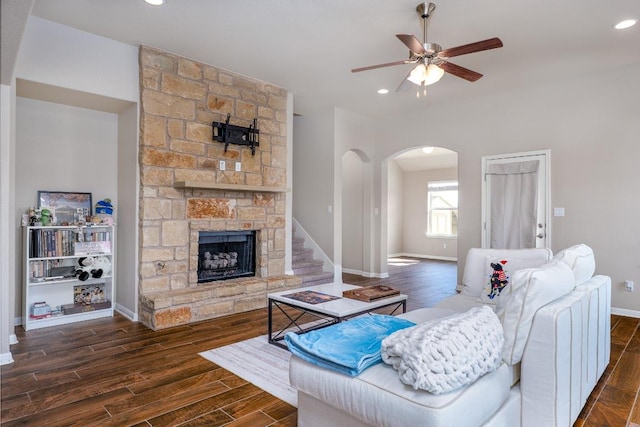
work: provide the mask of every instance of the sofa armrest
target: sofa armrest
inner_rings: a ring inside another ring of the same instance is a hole
[[[584,336],[588,317],[588,299],[586,293],[574,291],[538,309],[535,316],[521,362],[522,426],[570,426],[575,422],[588,396],[582,385],[588,380],[585,360],[588,356],[587,351],[587,341]]]

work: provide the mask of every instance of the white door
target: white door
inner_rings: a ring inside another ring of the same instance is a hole
[[[549,181],[550,159],[550,150],[490,156],[484,156],[482,167],[483,217],[482,244],[484,248],[498,248],[511,249],[535,247],[548,247],[550,243]]]

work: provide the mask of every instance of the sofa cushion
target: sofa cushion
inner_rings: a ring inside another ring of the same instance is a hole
[[[571,270],[565,263],[555,260],[540,267],[519,270],[514,273],[510,286],[504,289],[499,299],[496,312],[503,326],[505,342],[502,355],[505,362],[509,364],[515,364],[521,361],[522,355],[531,327],[534,315],[540,308],[573,290],[575,286],[575,280]]]
[[[552,258],[552,253],[550,249],[546,248],[518,249],[507,250],[505,249],[494,249],[472,248],[468,251],[465,264],[462,281],[462,293],[479,299],[489,280],[489,271],[487,269],[490,265],[490,260],[512,260],[512,273],[519,268],[536,267],[541,265],[548,261]]]
[[[595,271],[595,259],[593,251],[590,247],[584,244],[580,244],[565,249],[557,253],[553,258],[562,262],[568,265],[574,274],[576,285],[583,283],[590,279],[593,275]]]
[[[395,332],[382,341],[382,360],[398,371],[400,381],[407,385],[436,394],[446,393],[475,382],[478,378],[498,368],[501,363],[501,354],[504,341],[501,324],[495,313],[488,306],[480,306],[463,313],[453,315],[442,319],[424,323]]]
[[[482,377],[471,385],[448,393],[437,395],[421,390],[415,390],[399,381],[397,372],[390,366],[383,364],[376,365],[366,370],[357,377],[350,377],[315,366],[293,355],[290,362],[290,382],[300,393],[304,393],[360,420],[366,425],[404,427],[427,425],[431,427],[476,427],[483,424],[498,411],[509,395],[509,370],[503,363],[497,370]],[[337,425],[330,421],[324,425]]]

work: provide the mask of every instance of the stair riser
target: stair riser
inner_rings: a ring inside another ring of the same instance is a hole
[[[292,266],[293,271],[295,275],[312,274],[319,274],[323,273],[323,271],[322,267],[313,266],[311,267],[296,268],[295,266]]]

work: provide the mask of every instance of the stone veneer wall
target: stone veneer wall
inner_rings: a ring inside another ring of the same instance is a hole
[[[185,58],[143,46],[140,50],[141,124],[139,153],[141,177],[140,206],[141,227],[139,271],[140,315],[142,321],[154,330],[265,307],[267,293],[301,286],[299,278],[284,275],[285,261],[285,216],[286,204],[284,192],[245,191],[243,186],[284,188],[286,184],[287,123],[286,90],[267,83],[255,80]],[[199,230],[257,230],[257,276],[197,285],[197,243]],[[212,121],[224,122],[230,113],[230,124],[248,127],[257,116],[260,140],[254,156],[248,147],[232,145],[224,153],[224,144],[212,140]],[[179,187],[179,181],[203,182],[204,186]],[[216,189],[214,184],[234,184],[234,190]],[[226,160],[227,171],[219,170],[219,160]],[[242,172],[234,172],[235,161],[242,164]]]

